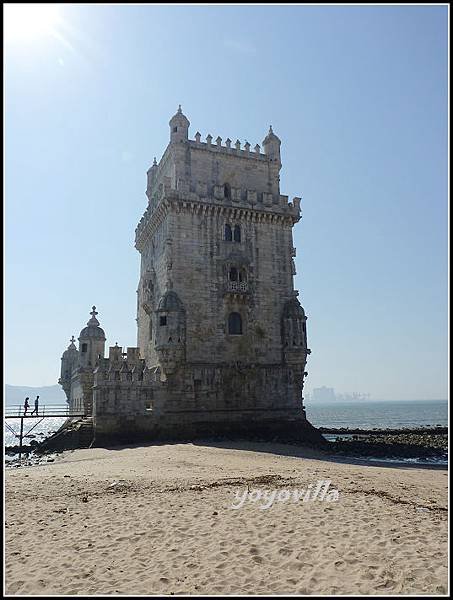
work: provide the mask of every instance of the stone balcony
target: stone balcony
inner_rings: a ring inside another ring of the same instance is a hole
[[[228,281],[227,284],[227,291],[229,292],[244,293],[248,292],[248,283],[246,282]]]
[[[224,291],[224,295],[225,295],[246,301],[248,299],[250,290],[248,282],[229,281],[225,284]]]

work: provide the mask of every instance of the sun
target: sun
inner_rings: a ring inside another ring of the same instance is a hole
[[[55,31],[60,19],[58,7],[51,4],[6,4],[4,6],[5,30],[5,38],[11,41],[31,41],[44,36],[50,35]]]

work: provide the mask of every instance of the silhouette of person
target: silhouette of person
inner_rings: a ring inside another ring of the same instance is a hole
[[[39,395],[38,395],[35,400],[34,405],[34,409],[31,414],[32,415],[36,413],[37,417],[38,416],[39,400]]]
[[[29,397],[26,397],[25,401],[24,402],[24,417],[27,413],[27,411],[29,407],[29,401],[28,403]]]

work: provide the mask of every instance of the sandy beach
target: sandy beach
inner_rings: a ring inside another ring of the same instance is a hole
[[[279,444],[201,442],[143,447],[79,450],[65,453],[49,464],[6,471],[6,594],[51,594],[447,594],[447,470],[340,462],[315,451]],[[305,495],[295,499],[293,491],[315,489],[317,481],[331,481],[329,490],[338,489],[338,500],[311,500]],[[274,493],[274,502],[266,509],[258,493]]]

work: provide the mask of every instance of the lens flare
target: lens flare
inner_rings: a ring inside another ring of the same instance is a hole
[[[60,19],[58,6],[50,4],[12,4],[4,6],[5,30],[5,38],[10,41],[31,41],[52,34],[58,26]]]

